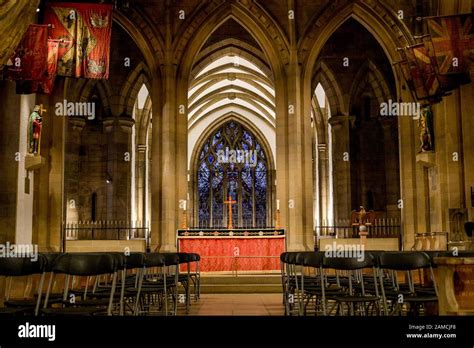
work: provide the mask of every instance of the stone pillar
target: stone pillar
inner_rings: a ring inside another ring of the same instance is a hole
[[[37,104],[43,104],[47,110],[43,115],[43,121],[41,147],[41,156],[48,159],[47,164],[39,169],[37,179],[35,182],[35,202],[34,213],[35,217],[34,232],[34,240],[38,244],[41,251],[59,251],[63,249],[62,227],[65,217],[65,204],[63,195],[64,191],[64,160],[65,146],[66,120],[64,116],[55,115],[55,104],[58,102],[62,103],[64,99],[64,79],[57,79],[55,84],[54,95],[49,96],[43,95],[37,95]]]
[[[147,195],[146,189],[147,171],[147,144],[138,144],[136,147],[136,195],[137,219],[138,221],[142,221],[143,226],[145,226],[147,219],[146,203]]]
[[[329,188],[329,172],[328,174],[329,166],[329,158],[326,144],[318,144],[317,151],[318,149],[318,164],[317,168],[319,172],[319,198],[320,216],[321,222],[327,222],[329,217],[328,215],[329,205],[329,197],[330,193]]]
[[[68,119],[68,125],[67,140],[65,158],[65,187],[66,221],[70,221],[89,220],[89,216],[82,216],[78,210],[78,207],[80,203],[79,197],[80,193],[79,172],[80,174],[80,159],[79,155],[81,143],[81,133],[86,124],[86,120],[78,117]]]
[[[187,115],[185,111],[187,103],[187,79],[178,80],[176,66],[170,62],[163,67],[163,83],[164,89],[163,100],[160,100],[161,81],[157,77],[153,82],[152,102],[153,106],[153,114],[152,165],[151,185],[152,193],[152,226],[151,247],[153,251],[157,248],[162,252],[176,251],[176,232],[180,220],[179,207],[179,201],[187,199]]]
[[[334,219],[337,220],[350,218],[351,208],[351,190],[350,163],[351,159],[350,148],[350,122],[354,117],[342,115],[336,115],[338,116],[333,116],[328,120],[331,126],[332,138],[333,165],[334,203]]]
[[[285,114],[286,122],[282,124],[277,113],[277,194],[282,212],[282,224],[287,230],[287,245],[289,250],[314,250],[315,245],[313,223],[313,174],[312,151],[312,132],[310,115],[304,114],[301,89],[301,69],[295,58],[286,68],[288,102]],[[285,159],[281,159],[280,153],[287,154]],[[287,168],[281,164],[286,159]],[[286,199],[282,198],[282,190],[286,191],[283,195]]]
[[[311,103],[305,104],[303,91],[307,91],[303,83],[301,66],[298,60],[297,38],[295,21],[289,18],[288,22],[290,51],[289,49],[289,62],[284,66],[275,68],[274,75],[276,111],[276,199],[280,199],[281,225],[287,232],[287,250],[313,250],[315,244],[313,224],[313,180],[312,145],[313,130],[311,126]],[[293,1],[288,1],[288,10],[294,10],[295,6]]]
[[[384,152],[385,164],[385,175],[386,199],[386,204],[387,218],[400,218],[400,210],[398,207],[398,201],[400,198],[400,180],[399,159],[395,150],[398,146],[398,141],[397,137],[398,133],[397,128],[397,124],[395,120],[382,118],[381,123],[384,136],[383,140],[385,153]]]
[[[109,118],[103,121],[105,132],[108,136],[108,155],[106,175],[112,181],[108,184],[107,191],[107,220],[130,221],[131,215],[131,142],[131,135],[134,122],[133,118],[123,115],[117,118]]]
[[[20,128],[20,122],[18,122],[20,111],[20,96],[15,94],[15,83],[8,81],[0,81],[0,102],[2,106],[0,109],[0,149],[0,163],[2,163],[2,174],[0,177],[0,244],[4,244],[7,241],[14,242],[15,238],[16,221],[17,207],[16,202],[18,186],[18,180],[20,161],[24,165],[24,154],[17,154]]]

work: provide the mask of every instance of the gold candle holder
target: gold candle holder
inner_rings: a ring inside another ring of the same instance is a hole
[[[182,223],[181,228],[184,229],[188,229],[187,222],[187,210],[183,210],[182,217]]]
[[[275,215],[275,227],[276,229],[280,229],[281,228],[280,223],[280,211],[281,210],[277,209]]]

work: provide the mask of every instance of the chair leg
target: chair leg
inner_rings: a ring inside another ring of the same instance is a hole
[[[47,273],[43,272],[41,276],[38,288],[38,297],[35,309],[35,316],[38,316],[39,312],[40,305],[41,303],[42,291],[44,283],[45,275]]]

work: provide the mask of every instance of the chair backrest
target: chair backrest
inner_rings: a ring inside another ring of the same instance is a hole
[[[41,255],[44,259],[45,261],[45,271],[48,272],[52,272],[53,267],[55,260],[63,253],[57,252],[49,252],[45,253],[41,253]]]
[[[110,253],[113,258],[114,258],[116,270],[121,270],[125,269],[126,263],[126,257],[124,253],[120,252],[114,252]]]
[[[200,255],[196,253],[189,253],[190,262],[196,262],[200,261]]]
[[[178,254],[176,253],[162,253],[162,254],[164,257],[165,266],[167,266],[178,265],[180,262],[180,258]]]
[[[286,252],[285,259],[286,257],[286,262],[284,262],[290,264],[294,265],[297,264],[297,260],[298,254],[299,256],[301,252]]]
[[[302,252],[298,252],[296,253],[295,262],[296,265],[303,265],[304,263],[305,258],[314,254],[314,251],[306,251]]]
[[[431,261],[430,257],[427,253],[423,252],[413,251],[405,251],[401,252],[389,252],[383,253],[379,255],[379,267],[386,269],[397,270],[401,271],[408,270],[413,270],[422,268],[426,268],[431,266]]]
[[[165,264],[165,258],[163,254],[161,253],[147,253],[145,256],[145,264],[147,268],[154,267],[163,267]]]
[[[191,259],[190,254],[186,253],[178,253],[179,263],[182,264],[191,262]]]
[[[117,258],[111,254],[101,253],[103,254],[95,253],[68,253],[58,256],[53,265],[53,272],[58,273],[81,276],[89,276],[114,273],[119,267]]]
[[[322,264],[323,256],[324,256],[324,252],[312,252],[304,255],[303,265],[309,267],[319,268]]]
[[[131,254],[125,256],[125,264],[127,269],[134,269],[143,268],[145,265],[145,258],[146,260],[145,254],[141,253],[129,253]]]
[[[43,273],[45,264],[45,260],[43,256],[38,254],[38,259],[33,261],[30,257],[12,257],[0,258],[0,275],[10,277],[20,276],[24,276]]]
[[[374,258],[372,254],[368,253],[364,253],[364,256],[361,260],[357,257],[324,257],[322,261],[323,263],[323,267],[332,269],[341,270],[354,270],[372,267],[374,266]]]

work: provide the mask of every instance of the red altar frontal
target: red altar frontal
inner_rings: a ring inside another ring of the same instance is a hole
[[[280,254],[286,250],[285,233],[283,229],[236,229],[232,230],[196,229],[189,229],[185,230],[178,230],[177,243],[179,252],[187,252],[198,253],[201,257],[201,272],[231,271],[234,272],[241,271],[265,271],[280,270]]]

